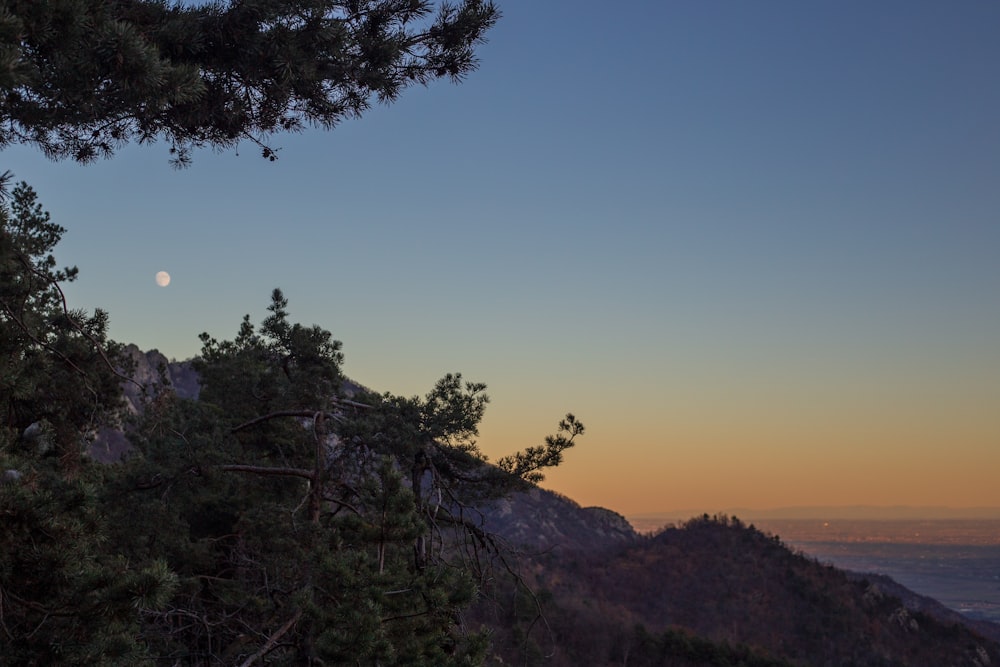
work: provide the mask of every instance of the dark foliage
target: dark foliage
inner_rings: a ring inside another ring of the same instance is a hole
[[[38,205],[34,191],[21,183],[0,206],[0,504],[0,664],[81,665],[113,660],[125,664],[140,664],[145,653],[137,640],[138,608],[161,606],[172,589],[173,577],[158,559],[150,559],[144,567],[134,567],[106,545],[107,525],[97,497],[107,471],[84,456],[87,444],[100,427],[115,424],[121,403],[120,376],[114,366],[123,364],[119,347],[106,339],[107,317],[101,312],[90,314],[68,310],[59,284],[76,278],[76,268],[58,269],[52,251],[63,232]]]
[[[276,159],[276,151],[264,142],[269,135],[313,125],[330,128],[342,119],[360,115],[373,101],[391,102],[408,86],[444,77],[458,80],[476,66],[474,49],[499,16],[490,1],[464,0],[455,5],[424,0],[236,0],[187,4],[152,0],[6,0],[0,3],[0,147],[12,143],[32,143],[54,158],[70,158],[84,162],[109,155],[126,142],[166,139],[179,165],[188,162],[192,146],[231,147],[246,139],[258,145],[266,159]]]
[[[204,334],[202,355],[193,363],[202,380],[199,400],[183,400],[166,391],[151,401],[131,437],[136,448],[105,495],[116,529],[111,537],[131,563],[162,559],[178,577],[177,591],[165,609],[145,611],[141,639],[158,663],[227,664],[265,658],[275,664],[346,664],[460,665],[481,662],[487,635],[464,623],[462,613],[496,572],[490,564],[506,556],[476,518],[473,502],[502,495],[525,480],[485,465],[473,441],[487,401],[482,384],[464,382],[459,374],[447,374],[424,398],[345,392],[340,343],[320,327],[290,323],[284,294],[275,289],[268,315],[258,329],[245,318],[234,340],[220,341]]]
[[[734,519],[704,516],[623,547],[613,554],[563,553],[538,555],[528,570],[540,603],[534,614],[522,601],[519,614],[482,608],[483,615],[497,619],[501,628],[494,637],[494,648],[505,661],[554,666],[584,664],[633,665],[810,665],[909,666],[965,665],[979,667],[1000,660],[1000,646],[977,635],[964,625],[945,623],[905,607],[899,599],[882,591],[879,586],[790,551],[778,540]]]

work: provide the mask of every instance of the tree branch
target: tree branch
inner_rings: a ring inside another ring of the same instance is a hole
[[[126,376],[117,370],[111,362],[102,346],[89,332],[85,331],[70,313],[65,295],[57,282],[34,267],[24,255],[18,252],[18,257],[22,264],[31,272],[55,288],[60,297],[63,313],[74,328],[90,341],[110,371],[120,379],[134,384],[141,390],[145,390],[144,386],[133,378]]]
[[[239,472],[269,476],[286,476],[299,477],[314,482],[316,476],[314,471],[298,468],[258,466],[238,464],[227,464],[219,466],[219,469],[228,472]]]
[[[262,647],[257,652],[246,659],[239,667],[251,667],[256,661],[261,659],[271,650],[281,637],[289,631],[302,616],[302,611],[298,610],[286,623],[273,634],[268,639]]]
[[[283,410],[270,413],[253,419],[230,429],[230,433],[235,433],[250,427],[275,419],[285,417],[313,418],[316,414],[316,411],[306,410]]]
[[[257,417],[249,421],[243,423],[230,429],[232,434],[259,424],[275,419],[284,417],[315,418],[318,413],[312,410],[281,410]],[[332,399],[335,404],[364,409],[369,409],[373,406],[345,399]],[[327,418],[338,419],[337,413],[323,412],[323,416]]]
[[[11,319],[14,322],[20,327],[25,335],[33,342],[42,348],[47,350],[58,357],[64,363],[81,376],[88,391],[96,398],[99,394],[90,384],[88,375],[81,368],[65,355],[47,343],[34,336],[28,327],[13,311],[6,302],[0,302],[3,308]]]

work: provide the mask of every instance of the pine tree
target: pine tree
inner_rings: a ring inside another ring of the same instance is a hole
[[[476,66],[474,48],[499,16],[492,2],[481,0],[462,0],[458,5],[424,0],[231,0],[198,4],[145,0],[6,0],[0,3],[0,144],[25,143],[39,146],[48,156],[86,161],[109,155],[126,142],[166,139],[178,164],[187,163],[192,148],[204,146],[227,148],[247,140],[259,146],[265,159],[276,159],[276,151],[265,143],[270,134],[316,125],[329,129],[343,119],[360,115],[374,102],[392,102],[408,86],[447,77],[458,81]]]
[[[486,465],[473,440],[487,401],[483,386],[448,374],[424,399],[371,394],[344,380],[341,346],[326,330],[289,323],[285,297],[275,289],[269,315],[258,329],[245,318],[235,339],[221,342],[205,335],[197,366],[203,387],[198,401],[182,401],[168,395],[152,405],[133,439],[138,451],[125,465],[120,485],[109,490],[109,512],[117,506],[123,531],[114,537],[134,563],[163,556],[180,577],[179,589],[166,611],[148,614],[143,636],[160,659],[209,665],[263,658],[279,663],[450,665],[479,663],[485,654],[486,635],[462,624],[462,614],[491,574],[483,563],[504,555],[475,519],[477,503],[525,483],[504,470]]]
[[[0,488],[0,664],[141,664],[146,652],[138,639],[140,609],[160,606],[170,595],[174,578],[161,561],[151,558],[144,568],[134,568],[106,547],[107,528],[98,498],[106,470],[86,457],[85,445],[99,427],[114,423],[121,399],[118,346],[106,339],[107,317],[100,311],[90,315],[67,309],[60,285],[77,277],[76,268],[57,269],[52,252],[64,230],[49,219],[29,186],[20,184],[0,207]]]

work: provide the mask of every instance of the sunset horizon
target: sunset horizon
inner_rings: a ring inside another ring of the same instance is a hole
[[[245,314],[259,324],[273,288],[285,290],[291,321],[320,325],[344,344],[346,375],[380,392],[422,397],[448,372],[487,385],[491,399],[477,441],[491,461],[541,441],[571,411],[588,429],[542,484],[583,503],[627,514],[673,507],[715,508],[832,505],[1000,507],[1000,306],[1000,223],[1000,91],[996,85],[1000,4],[915,2],[752,5],[691,3],[644,8],[643,19],[588,2],[567,11],[522,0],[508,0],[479,54],[479,67],[459,85],[435,82],[325,132],[315,128],[275,137],[279,160],[262,160],[257,147],[194,151],[189,168],[173,170],[165,144],[125,146],[113,159],[86,165],[50,161],[31,147],[6,146],[5,167],[34,187],[53,221],[68,229],[55,256],[81,273],[65,290],[70,307],[108,311],[111,338],[183,360],[199,353],[202,331],[222,340],[235,335]]]

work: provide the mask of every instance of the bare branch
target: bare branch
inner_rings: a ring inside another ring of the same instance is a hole
[[[269,637],[263,646],[254,654],[241,663],[240,667],[251,667],[254,663],[262,658],[271,650],[281,637],[289,631],[302,616],[302,611],[298,610],[285,624]]]
[[[319,413],[312,410],[281,410],[257,417],[232,428],[229,432],[234,433],[271,420],[286,417],[308,418],[315,419]],[[370,409],[372,406],[366,404],[344,399],[332,399],[335,404],[364,409]],[[339,419],[339,414],[328,412],[322,413],[324,417],[334,419]]]
[[[249,421],[232,428],[229,432],[235,433],[250,427],[275,419],[286,417],[313,418],[317,412],[310,410],[282,410],[260,416]]]
[[[245,473],[269,476],[288,476],[304,478],[310,481],[315,481],[315,471],[300,468],[257,466],[238,464],[227,464],[219,466],[219,469],[228,472],[241,472]]]

